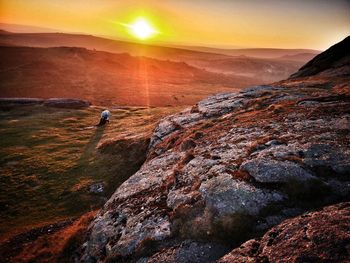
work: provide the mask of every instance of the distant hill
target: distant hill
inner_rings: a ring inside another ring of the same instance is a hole
[[[292,54],[293,58],[284,57],[280,58],[261,58],[242,56],[234,56],[216,53],[212,53],[187,49],[182,48],[166,47],[121,41],[114,40],[88,35],[53,33],[4,33],[0,35],[0,45],[13,46],[48,47],[70,46],[71,47],[83,47],[92,50],[97,50],[118,53],[128,53],[135,56],[144,56],[164,60],[183,62],[196,67],[202,68],[208,71],[248,77],[260,80],[255,83],[267,83],[277,81],[286,78],[294,72],[310,59],[310,56],[300,56],[296,60],[296,49],[289,52],[286,50],[270,49],[268,54],[267,49],[263,49],[266,55],[270,55],[274,52],[277,57],[283,54]],[[245,49],[247,50],[237,50],[238,54],[257,54],[257,51],[252,53],[253,50]],[[213,51],[220,52],[226,50],[210,49]]]
[[[0,29],[0,34],[13,34],[11,32],[4,30]]]
[[[233,49],[229,49],[215,48],[195,46],[178,46],[178,45],[174,47],[182,48],[186,48],[192,50],[203,52],[207,52],[227,55],[230,56],[246,56],[260,58],[278,58],[286,56],[296,56],[302,54],[313,54],[314,56],[320,53],[322,51],[310,49],[291,49],[269,48],[253,48]]]
[[[267,48],[239,48],[235,49],[219,48],[215,48],[199,46],[173,45],[164,43],[156,45],[157,46],[167,47],[172,49],[176,49],[196,51],[200,52],[221,54],[231,56],[239,56],[243,55],[252,57],[265,58],[277,58],[283,56],[293,56],[301,53],[319,54],[320,50],[304,49],[289,49]],[[11,32],[26,34],[23,36],[16,36],[21,38],[30,37],[38,38],[38,35],[34,37],[32,33],[42,33],[40,34],[54,33],[58,34],[60,30],[56,29],[25,25],[0,23],[0,29]],[[58,42],[62,41],[62,34],[66,35],[67,37],[76,36],[83,36],[80,34],[74,34],[61,33],[61,39],[56,39],[57,43],[51,43],[53,35],[46,35],[46,40],[42,34],[40,37],[41,44],[34,39],[31,40],[34,46],[38,45],[42,47],[52,47],[52,44],[57,47]],[[117,53],[122,52],[131,52],[135,47],[141,44],[124,41],[119,41],[98,37],[94,37],[101,40],[114,41],[119,44],[124,45],[123,50],[118,50]],[[116,52],[117,46],[111,47],[110,44],[103,41],[99,43],[93,42],[92,45],[99,45],[92,48],[94,48],[105,51]],[[86,41],[87,39],[76,39],[73,45],[66,43],[60,43],[64,46],[76,46],[89,48],[86,43],[77,43],[80,41]],[[149,48],[153,45],[146,45],[149,53]],[[18,46],[23,44],[17,42]],[[68,41],[73,41],[71,40],[65,39]],[[30,31],[31,33],[25,33]]]
[[[238,76],[243,76],[250,77],[255,79],[259,79],[262,81],[259,83],[268,83],[280,80],[289,76],[291,72],[295,71],[306,61],[302,60],[291,60],[280,58],[281,59],[276,59],[258,58],[242,56],[235,57],[216,58],[208,59],[201,59],[188,61],[188,63],[194,66],[205,69],[212,72],[231,74]]]
[[[13,33],[2,30],[0,34],[0,42],[2,58],[0,70],[1,82],[0,86],[1,96],[48,97],[56,96],[61,97],[75,97],[89,100],[96,104],[116,103],[124,105],[151,105],[155,106],[174,105],[189,105],[211,94],[222,91],[230,91],[251,85],[269,83],[286,78],[309,60],[310,56],[305,55],[305,50],[257,49],[244,49],[230,50],[230,55],[224,54],[227,50],[203,48],[202,51],[175,47],[167,47],[107,39],[90,35],[58,33]],[[263,58],[258,56],[274,56],[274,58]]]
[[[23,46],[46,47],[69,46],[84,47],[90,49],[94,49],[116,53],[127,52],[134,55],[142,55],[160,58],[175,58],[179,60],[185,58],[189,55],[195,55],[199,58],[208,56],[210,52],[210,56],[214,56],[222,58],[228,56],[245,56],[261,58],[279,58],[285,56],[295,56],[299,54],[312,54],[316,55],[321,52],[317,50],[307,49],[288,49],[266,48],[229,49],[224,49],[192,46],[152,45],[116,40],[89,35],[79,34],[55,33],[22,33],[10,34],[9,36],[1,35],[0,44],[5,45],[18,45]]]
[[[299,54],[291,55],[285,55],[280,57],[279,59],[281,59],[293,61],[308,61],[315,57],[318,54],[312,53],[297,53]]]
[[[45,27],[34,26],[28,25],[16,24],[0,23],[0,29],[4,30],[8,32],[21,33],[29,32],[36,33],[59,32],[59,30]]]
[[[36,97],[41,98],[60,97],[85,99],[99,105],[138,105],[155,106],[178,105],[189,105],[211,94],[223,91],[233,91],[249,85],[253,85],[258,81],[252,78],[241,76],[227,75],[211,72],[191,66],[183,62],[164,61],[145,57],[135,57],[128,54],[115,54],[106,52],[89,50],[82,48],[68,47],[46,48],[18,47],[2,46],[0,50],[0,80],[0,97]]]
[[[215,56],[217,58],[222,58],[227,56],[220,54],[213,54],[205,52],[196,51],[177,48],[157,46],[155,45],[148,45],[137,43],[115,40],[88,35],[78,34],[54,33],[14,33],[4,34],[4,33],[0,35],[0,45],[22,46],[37,47],[57,47],[61,46],[78,47],[83,47],[88,49],[104,51],[116,53],[127,53],[139,56],[146,56],[155,58],[176,60],[181,61],[194,57],[198,58],[206,58]]]

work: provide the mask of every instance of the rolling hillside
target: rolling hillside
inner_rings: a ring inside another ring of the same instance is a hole
[[[302,60],[267,58],[257,58],[242,56],[233,56],[176,48],[156,46],[112,40],[88,35],[83,35],[56,33],[12,33],[5,31],[0,31],[0,54],[2,58],[0,65],[0,85],[1,97],[72,97],[90,100],[95,104],[141,105],[154,106],[181,105],[190,105],[213,93],[236,90],[247,86],[278,81],[287,77],[304,63]]]
[[[54,47],[66,46],[73,47],[82,47],[91,50],[105,51],[115,53],[128,53],[134,56],[144,56],[164,60],[168,60],[180,62],[185,62],[190,65],[208,70],[209,71],[242,76],[247,76],[260,79],[257,83],[278,81],[287,77],[298,69],[319,52],[315,50],[293,49],[220,49],[213,48],[182,46],[170,47],[144,44],[113,40],[89,35],[57,33],[10,33],[3,30],[0,34],[0,45],[7,46]]]
[[[58,97],[70,97],[90,100],[93,104],[102,105],[116,104],[121,105],[143,105],[150,106],[187,105],[195,102],[209,94],[241,88],[245,86],[254,84],[255,80],[245,77],[238,77],[210,72],[193,67],[183,62],[173,62],[141,57],[134,57],[127,54],[114,54],[105,52],[88,50],[81,48],[62,47],[56,48],[4,47],[0,47],[0,54],[2,58],[0,63],[1,97],[37,97],[41,98]]]

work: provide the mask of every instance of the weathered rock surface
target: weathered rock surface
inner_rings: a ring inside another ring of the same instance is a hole
[[[204,243],[189,241],[183,241],[180,245],[163,250],[149,258],[142,258],[136,263],[154,263],[165,262],[169,263],[188,262],[197,262],[206,263],[213,262],[216,258],[224,253],[227,253],[227,248],[223,245],[212,243]]]
[[[292,219],[286,220],[282,223],[268,231],[262,238],[249,240],[216,262],[218,263],[234,263],[249,262],[253,263],[264,262],[331,262],[349,262],[350,256],[350,203],[339,203],[341,204],[327,207],[320,211],[305,214]]]
[[[257,182],[266,183],[270,183],[287,182],[290,180],[294,180],[303,181],[317,178],[297,164],[293,162],[289,161],[281,161],[270,159],[261,158],[257,158],[245,162],[241,165],[241,169],[246,170]]]
[[[245,213],[251,215],[257,215],[261,209],[270,203],[283,200],[283,195],[276,191],[271,191],[257,188],[244,182],[234,179],[229,173],[224,175],[219,175],[203,182],[200,187],[199,190],[201,194],[206,201],[206,206],[210,209],[216,211],[218,216],[223,215],[228,215],[238,213]]]
[[[36,98],[0,98],[0,107],[3,106],[11,106],[32,105],[41,105],[49,107],[64,108],[83,108],[88,107],[92,104],[89,101],[77,99],[61,98],[42,99]]]
[[[342,67],[340,76],[318,76],[314,78],[287,80],[267,86],[259,86],[246,89],[238,93],[218,94],[200,102],[192,108],[166,118],[161,121],[152,136],[148,150],[148,157],[141,169],[120,186],[100,212],[91,226],[89,237],[82,247],[80,261],[85,262],[179,262],[204,262],[216,259],[225,254],[225,249],[206,249],[207,245],[223,244],[224,248],[232,248],[260,232],[280,223],[286,218],[295,216],[307,210],[348,199],[350,192],[349,164],[350,160],[350,95],[349,76],[345,75]],[[202,246],[206,256],[195,258],[189,255],[193,252],[196,256]]]

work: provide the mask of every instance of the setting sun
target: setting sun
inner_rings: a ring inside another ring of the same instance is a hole
[[[141,18],[137,20],[132,24],[130,25],[131,33],[136,37],[142,40],[147,39],[155,35],[157,32],[147,20]]]

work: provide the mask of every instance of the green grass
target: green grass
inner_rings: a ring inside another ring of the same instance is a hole
[[[159,119],[181,109],[176,107],[111,109],[112,118],[110,124],[102,128],[93,127],[99,120],[99,116],[102,108],[95,107],[79,110],[48,108],[40,106],[24,106],[0,112],[0,209],[1,213],[0,226],[0,240],[28,229],[32,227],[55,222],[69,217],[78,216],[90,210],[99,208],[121,183],[137,170],[144,160],[145,138],[149,137]],[[127,145],[128,141],[118,144],[115,151],[100,152],[95,148],[102,142],[108,140],[118,141],[139,134],[140,142],[133,146]],[[103,182],[107,190],[101,195],[89,193],[86,186],[98,182]]]

